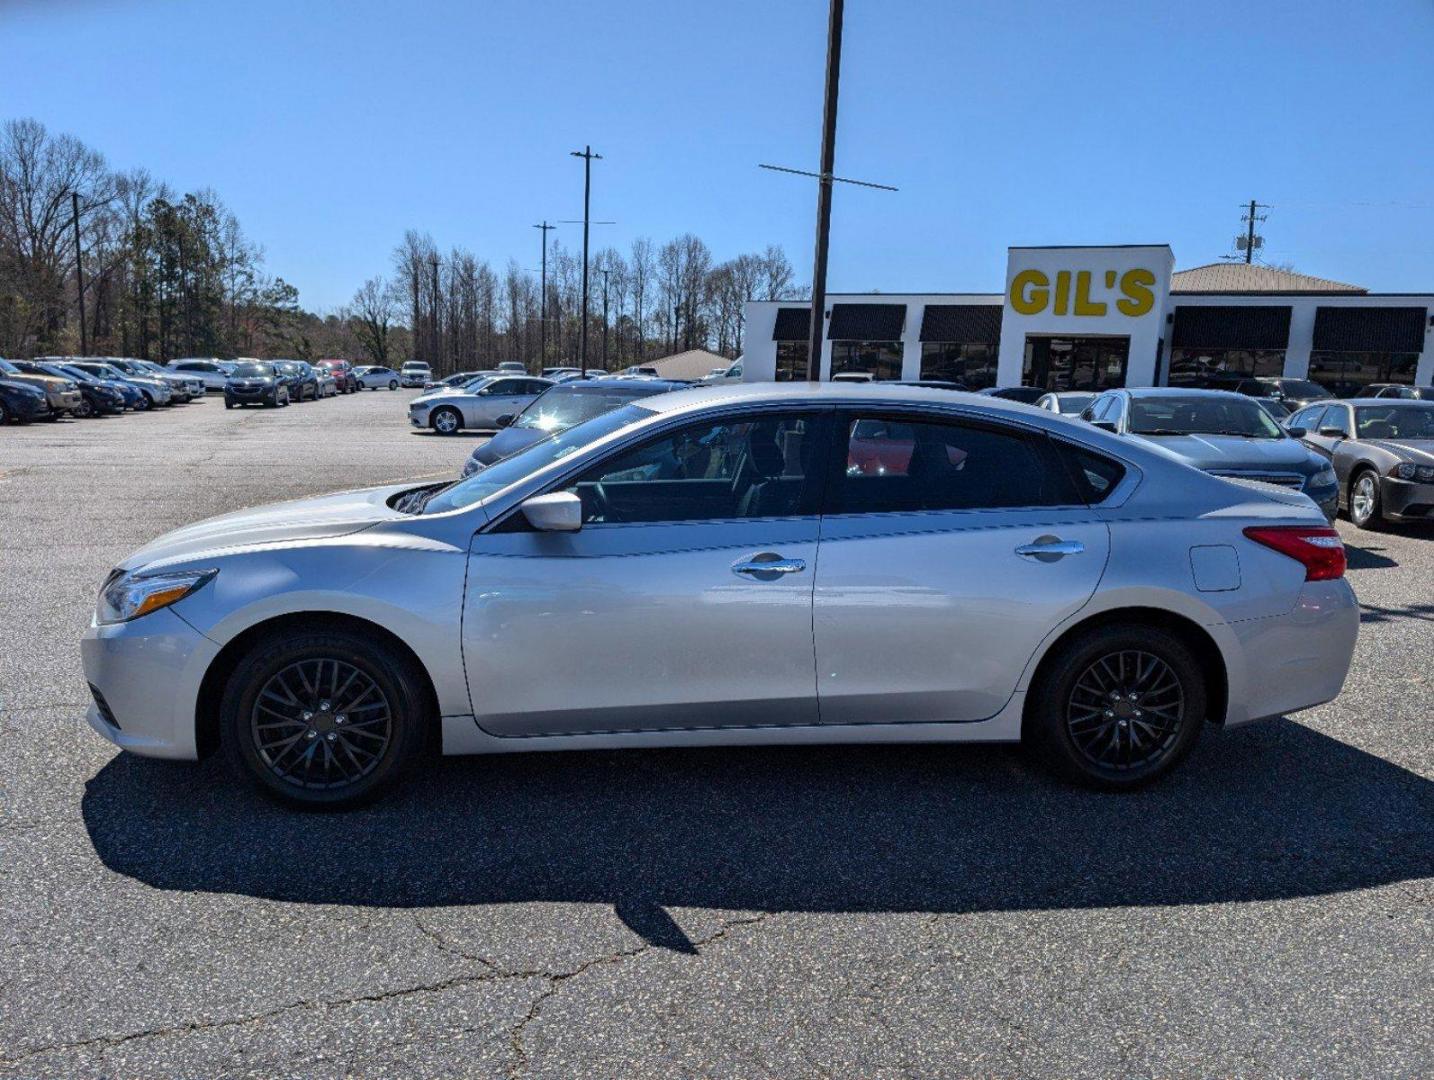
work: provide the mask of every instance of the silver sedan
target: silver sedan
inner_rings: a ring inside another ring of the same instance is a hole
[[[459,387],[442,387],[423,394],[411,401],[409,407],[410,423],[416,428],[431,428],[439,434],[453,434],[464,428],[472,430],[495,430],[503,425],[503,418],[515,416],[554,383],[550,380],[535,377],[499,375],[477,378]]]
[[[1004,400],[894,385],[725,384],[642,399],[559,433],[456,483],[387,486],[234,513],[172,532],[122,561],[105,581],[81,654],[95,702],[88,719],[102,736],[136,754],[189,759],[216,748],[269,794],[299,806],[354,805],[374,798],[420,761],[430,739],[452,754],[593,748],[834,743],[1026,741],[1063,775],[1101,788],[1131,788],[1162,776],[1186,755],[1207,723],[1226,728],[1326,703],[1341,691],[1360,624],[1339,538],[1304,494],[1212,477],[1152,447]]]

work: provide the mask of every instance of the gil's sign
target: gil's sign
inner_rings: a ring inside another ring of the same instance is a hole
[[[1113,309],[1126,317],[1140,317],[1154,308],[1157,276],[1152,270],[1138,267],[1124,270],[1104,269],[1096,279],[1093,270],[1060,269],[1051,274],[1041,269],[1029,268],[1017,272],[1012,278],[1008,299],[1011,308],[1020,315],[1033,316],[1047,311],[1056,316],[1105,317]],[[1093,287],[1093,278],[1101,283]]]

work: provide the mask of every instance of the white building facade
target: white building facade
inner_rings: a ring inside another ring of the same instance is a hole
[[[1434,384],[1434,294],[1373,294],[1353,285],[1245,264],[1215,264],[1177,273],[1168,244],[1088,247],[1012,247],[1002,293],[924,294],[828,294],[823,319],[821,377],[843,372],[868,372],[880,379],[961,381],[969,387],[1032,385],[1054,390],[1100,390],[1123,385],[1219,385],[1248,377],[1310,379],[1345,397],[1372,383]],[[810,304],[751,300],[745,307],[744,380],[806,379]]]

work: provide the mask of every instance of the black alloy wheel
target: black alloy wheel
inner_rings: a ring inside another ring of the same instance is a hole
[[[2,400],[0,400],[0,426],[4,426],[17,421],[8,405]]]
[[[422,747],[428,709],[421,681],[410,660],[352,630],[319,628],[282,631],[247,655],[230,677],[221,709],[222,738],[229,762],[269,794],[298,807],[335,809],[369,802],[398,780]]]
[[[1140,787],[1169,771],[1192,749],[1207,712],[1206,676],[1197,655],[1180,635],[1158,626],[1119,624],[1094,628],[1057,647],[1029,691],[1023,735],[1062,774],[1087,785],[1111,789]]]

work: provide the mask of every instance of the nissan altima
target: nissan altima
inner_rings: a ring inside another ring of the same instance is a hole
[[[1140,442],[1003,400],[897,385],[728,384],[647,398],[598,415],[452,484],[390,485],[227,514],[165,535],[119,563],[103,583],[81,654],[94,699],[88,720],[103,737],[136,754],[191,759],[217,749],[268,793],[299,806],[346,806],[373,799],[420,763],[426,743],[451,754],[592,748],[809,743],[1025,741],[1065,776],[1102,788],[1135,788],[1176,767],[1208,722],[1229,727],[1314,706],[1337,696],[1351,661],[1359,620],[1339,538],[1305,496],[1272,487],[1228,484]],[[854,467],[851,446],[858,431],[866,454],[886,439],[882,470]]]

